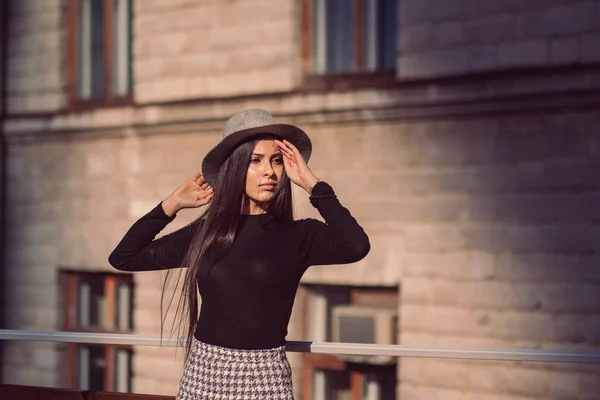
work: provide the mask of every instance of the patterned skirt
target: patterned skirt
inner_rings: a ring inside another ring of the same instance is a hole
[[[284,346],[272,349],[260,350],[242,350],[225,348],[204,343],[194,339],[189,357],[186,363],[176,400],[228,400],[232,399],[247,400],[260,399],[293,400],[293,390],[291,368],[285,352]]]

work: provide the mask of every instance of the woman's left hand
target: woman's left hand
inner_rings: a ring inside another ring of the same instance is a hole
[[[275,142],[282,154],[286,173],[292,182],[306,190],[310,195],[312,188],[320,181],[311,171],[297,148],[290,142],[286,140],[283,141],[275,140]]]

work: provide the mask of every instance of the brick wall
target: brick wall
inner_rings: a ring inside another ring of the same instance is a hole
[[[597,170],[600,165],[598,146],[598,112],[578,112],[552,115],[510,116],[480,120],[414,124],[392,134],[394,146],[389,152],[409,151],[411,162],[398,156],[396,170],[403,176],[412,176],[401,187],[394,210],[403,209],[396,219],[405,239],[400,311],[401,343],[406,345],[544,349],[591,349],[600,347],[600,311],[599,227],[600,215]],[[399,393],[402,399],[505,399],[594,398],[600,388],[600,368],[589,365],[472,362],[402,359]]]
[[[33,112],[46,112],[53,111],[63,108],[66,101],[65,86],[66,75],[65,71],[66,61],[63,57],[65,53],[66,31],[65,17],[63,13],[63,0],[57,0],[39,1],[35,0],[10,1],[10,14],[11,22],[9,26],[8,69],[9,78],[7,84],[9,100],[7,109],[10,113]]]
[[[508,69],[595,63],[600,62],[600,2],[585,0],[562,1],[558,0],[537,0],[531,1],[509,0],[478,1],[414,0],[404,0],[399,2],[399,39],[398,76],[404,79],[429,78]]]
[[[144,0],[135,2],[135,92],[136,100],[143,103],[185,98],[216,97],[290,90],[296,84],[299,62],[299,55],[297,2],[293,0],[279,0],[275,2],[266,0],[226,1],[207,0],[197,1],[181,0],[165,2],[161,1]]]

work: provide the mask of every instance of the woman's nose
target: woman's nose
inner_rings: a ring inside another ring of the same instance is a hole
[[[270,162],[266,162],[264,169],[264,171],[263,171],[265,176],[270,176],[272,175],[274,170],[273,169]]]

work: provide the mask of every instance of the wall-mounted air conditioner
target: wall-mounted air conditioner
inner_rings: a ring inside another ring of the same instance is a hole
[[[332,314],[332,338],[333,342],[350,343],[383,344],[395,344],[397,331],[397,310],[379,307],[352,305],[341,305],[333,307]],[[396,357],[386,356],[340,355],[339,357],[351,362],[375,364],[386,364],[396,362]]]

